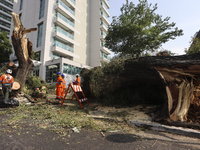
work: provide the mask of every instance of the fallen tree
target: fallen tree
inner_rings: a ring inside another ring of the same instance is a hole
[[[90,70],[84,69],[82,70],[81,75],[84,81],[83,86],[84,92],[93,96],[102,98],[109,94],[115,94],[121,89],[142,84],[147,84],[159,86],[165,88],[166,93],[167,97],[164,109],[162,115],[164,115],[164,118],[168,117],[172,120],[177,121],[187,121],[188,110],[189,110],[193,94],[193,92],[199,84],[198,76],[200,78],[200,53],[194,53],[196,54],[177,56],[162,56],[142,57],[137,59],[117,60],[119,61],[114,60],[100,68],[95,68]]]
[[[32,31],[36,31],[38,29],[36,28],[26,29],[22,24],[19,18],[19,15],[12,12],[12,15],[14,23],[14,28],[12,36],[12,42],[14,49],[18,62],[19,65],[15,71],[15,77],[21,85],[22,86],[24,86],[25,85],[26,77],[31,70],[33,69],[34,65],[30,57],[32,54],[33,53],[32,48],[32,44],[26,36],[26,35],[24,34],[29,33]]]

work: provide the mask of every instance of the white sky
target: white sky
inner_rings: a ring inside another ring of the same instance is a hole
[[[176,38],[175,40],[171,40],[161,46],[165,49],[170,50],[174,53],[178,54],[179,55],[185,54],[184,50],[190,46],[191,37],[200,29],[200,0],[148,0],[148,3],[152,3],[153,7],[157,2],[157,5],[158,9],[154,12],[156,13],[163,16],[163,18],[168,17],[166,16],[171,17],[169,21],[171,24],[171,22],[175,22],[176,24],[175,28],[176,27],[183,30],[184,35]],[[120,9],[122,5],[126,3],[126,0],[109,0],[110,8],[109,13],[110,11],[110,22],[112,22],[112,16],[118,16],[121,14]],[[129,2],[131,1],[136,4],[138,4],[138,0],[129,0]]]

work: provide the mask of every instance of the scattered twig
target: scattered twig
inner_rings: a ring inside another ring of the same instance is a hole
[[[18,120],[19,119],[15,119],[15,120],[11,122],[8,124],[9,126]]]
[[[154,144],[151,146],[154,147],[155,143],[156,145],[157,139]]]
[[[105,136],[105,135],[102,131],[101,134],[104,138]]]

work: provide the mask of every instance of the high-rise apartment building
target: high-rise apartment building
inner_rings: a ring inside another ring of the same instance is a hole
[[[10,37],[12,32],[11,33],[12,21],[12,17],[11,13],[13,10],[13,4],[14,6],[13,0],[0,0],[0,32],[4,31],[7,32],[9,37]]]
[[[108,0],[16,0],[14,7],[14,12],[20,15],[21,21],[25,28],[33,28],[37,27],[38,30],[27,34],[29,38],[33,45],[33,49],[35,52],[35,59],[42,63],[34,68],[34,73],[40,76],[48,82],[48,83],[55,82],[56,78],[56,73],[60,71],[68,76],[69,81],[75,74],[80,73],[81,68],[87,68],[91,67],[100,66],[102,61],[109,61],[108,55],[112,52],[104,47],[104,38],[106,35],[108,26],[110,24],[108,20],[109,16],[109,7]],[[12,59],[16,59],[13,54]]]

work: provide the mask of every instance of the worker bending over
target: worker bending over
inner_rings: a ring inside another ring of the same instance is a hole
[[[58,79],[57,77],[56,90],[56,99],[61,100],[62,92],[62,84],[63,80],[61,76],[61,72],[57,72],[57,75]]]
[[[0,78],[0,83],[2,83],[2,88],[4,96],[4,99],[8,99],[9,97],[9,92],[11,92],[12,86],[14,81],[12,75],[11,77],[12,71],[13,70],[7,69],[6,72],[6,74],[3,74]]]
[[[61,76],[63,80],[62,85],[62,98],[64,98],[66,86],[66,83],[64,77],[65,79],[65,75],[63,73]]]
[[[80,87],[81,83],[80,78],[78,74],[76,74],[76,80],[74,80],[76,85],[79,85]]]

